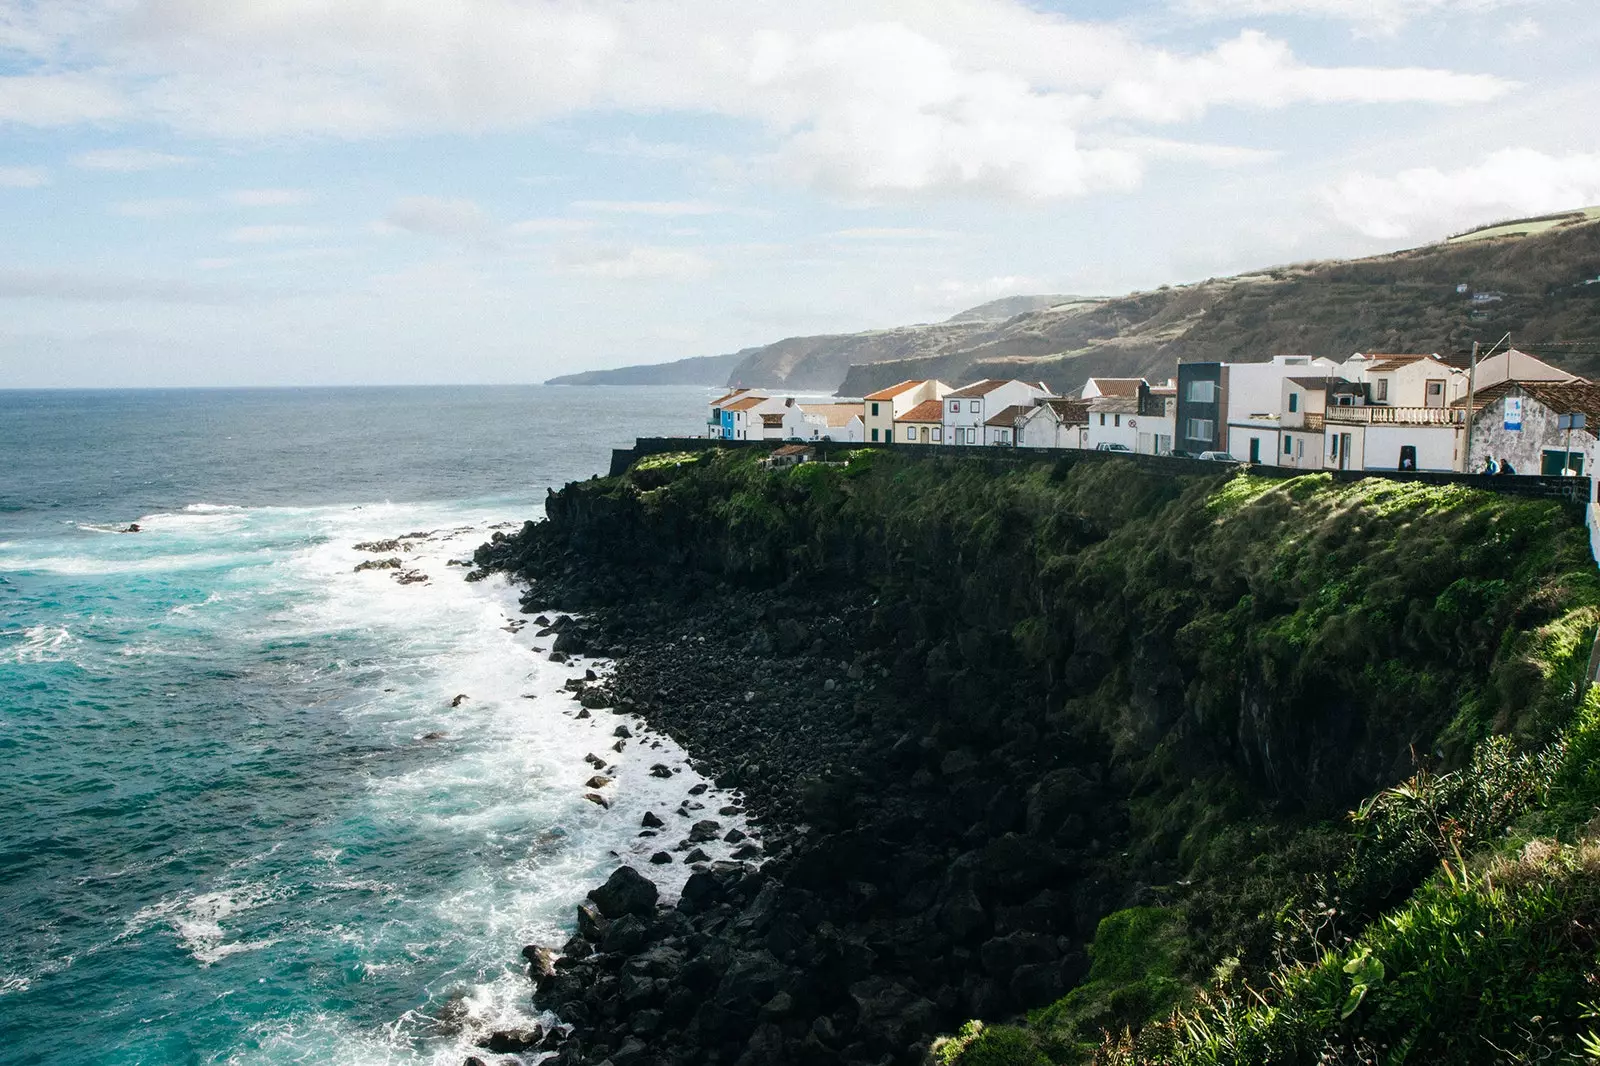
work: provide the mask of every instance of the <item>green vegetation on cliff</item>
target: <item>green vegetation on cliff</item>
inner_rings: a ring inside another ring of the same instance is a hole
[[[1308,476],[1286,481],[1227,474],[1180,475],[1087,455],[1038,464],[987,457],[940,460],[861,450],[844,462],[768,471],[751,453],[728,451],[693,462],[661,462],[552,494],[548,511],[569,545],[622,564],[603,578],[689,599],[715,588],[856,588],[874,601],[871,629],[893,662],[890,681],[906,692],[903,728],[968,761],[992,759],[1023,789],[1025,840],[1051,868],[1108,886],[1118,911],[1095,915],[1088,973],[1064,997],[1018,1021],[970,1025],[935,1051],[952,1064],[1531,1061],[1581,1050],[1600,991],[1600,861],[1586,829],[1600,804],[1600,703],[1581,686],[1600,611],[1600,582],[1582,525],[1567,505],[1445,486]],[[528,531],[479,560],[524,567],[542,543]],[[983,853],[1008,862],[1000,838]]]

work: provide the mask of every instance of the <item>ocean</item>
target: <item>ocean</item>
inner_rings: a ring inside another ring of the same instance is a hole
[[[504,577],[468,584],[459,565],[498,526],[539,517],[546,488],[606,471],[610,449],[637,436],[694,433],[710,394],[701,389],[533,387],[0,392],[0,1022],[0,1063],[459,1066],[485,1032],[535,1020],[521,947],[564,942],[582,896],[623,859],[658,877],[669,895],[687,871],[644,863],[665,842],[637,836],[644,810],[669,815],[697,777],[670,741],[611,752],[617,718],[605,710],[583,719],[561,685],[595,663],[551,664]],[[585,800],[589,752],[613,761],[610,810]],[[396,554],[418,580],[354,566]],[[407,548],[373,554],[353,545],[406,534]],[[648,776],[655,761],[682,767],[670,781]]]

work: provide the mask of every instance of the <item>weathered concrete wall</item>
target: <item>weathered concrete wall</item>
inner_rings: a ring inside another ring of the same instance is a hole
[[[1505,404],[1510,397],[1502,396],[1486,407],[1475,422],[1467,470],[1482,470],[1486,457],[1493,456],[1497,462],[1509,458],[1518,473],[1539,474],[1543,452],[1547,449],[1561,450],[1567,445],[1568,433],[1557,428],[1558,414],[1530,396],[1522,395],[1521,430],[1505,429]],[[1585,452],[1596,438],[1587,431],[1575,431],[1570,434],[1572,452]]]

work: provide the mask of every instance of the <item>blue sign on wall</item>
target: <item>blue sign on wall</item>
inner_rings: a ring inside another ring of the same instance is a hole
[[[1505,404],[1504,429],[1508,431],[1520,431],[1522,427],[1522,397],[1508,397]]]

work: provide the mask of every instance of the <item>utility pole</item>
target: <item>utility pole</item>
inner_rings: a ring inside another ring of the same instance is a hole
[[[1476,371],[1480,342],[1474,340],[1469,368],[1469,384],[1465,415],[1466,426],[1463,459],[1463,473],[1471,473],[1471,448],[1473,433]]]
[[[1466,409],[1465,452],[1463,456],[1463,472],[1471,473],[1470,467],[1471,459],[1470,451],[1473,434],[1476,367],[1479,360],[1480,342],[1474,340],[1469,368],[1469,386]],[[1484,354],[1485,359],[1493,355],[1496,350],[1510,338],[1511,335],[1509,331]],[[1508,381],[1510,368],[1508,364]]]

